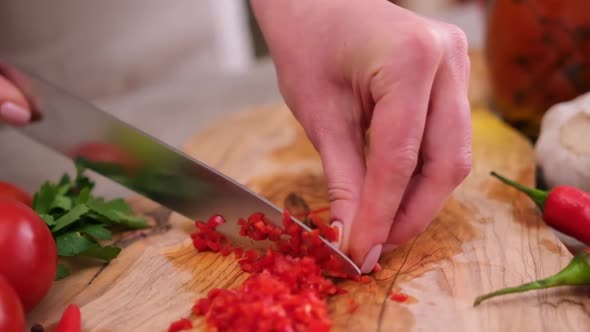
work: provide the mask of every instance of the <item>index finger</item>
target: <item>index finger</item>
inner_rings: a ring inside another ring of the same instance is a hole
[[[408,64],[404,64],[380,73],[374,78],[375,83],[372,88],[376,103],[371,124],[369,155],[365,180],[362,190],[359,207],[351,228],[349,243],[350,252],[354,261],[362,262],[361,271],[365,273],[370,272],[376,263],[382,251],[382,246],[386,241],[393,221],[410,179],[416,167],[427,115],[431,89],[438,61],[437,56],[421,54],[411,54],[416,58]]]
[[[10,82],[4,77],[0,76],[0,119],[9,124],[17,126],[23,125],[29,122],[32,115],[29,108],[29,104],[23,94]]]

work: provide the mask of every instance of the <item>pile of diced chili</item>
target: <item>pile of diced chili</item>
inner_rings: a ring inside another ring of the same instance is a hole
[[[351,277],[342,272],[342,263],[330,251],[320,237],[332,242],[338,239],[338,231],[317,218],[311,218],[316,228],[309,232],[305,231],[293,222],[289,213],[285,210],[282,229],[267,220],[263,214],[257,213],[238,221],[241,235],[257,241],[268,240],[273,244],[264,253],[232,246],[216,228],[225,222],[224,218],[218,215],[213,216],[206,222],[195,222],[196,230],[191,236],[195,248],[199,251],[209,251],[218,252],[225,256],[234,254],[242,270],[251,274],[244,283],[235,289],[212,289],[207,296],[198,300],[192,308],[193,315],[204,316],[208,327],[216,331],[307,331],[316,332],[329,331],[332,325],[328,314],[327,297],[347,293],[344,289],[337,287],[329,277]],[[189,320],[183,319],[171,324],[169,331],[178,331],[191,328]]]

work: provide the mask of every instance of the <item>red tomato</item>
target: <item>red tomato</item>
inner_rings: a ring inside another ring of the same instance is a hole
[[[32,196],[28,193],[22,189],[15,185],[7,182],[0,181],[0,198],[5,198],[14,199],[19,201],[29,206],[33,205],[32,204]]]
[[[70,155],[74,157],[80,157],[98,163],[108,163],[121,166],[128,170],[134,170],[138,165],[137,161],[125,150],[112,144],[101,142],[87,142],[76,147],[75,149],[71,151]]]
[[[2,253],[0,268],[0,274],[5,276],[19,296],[26,312],[34,308],[44,297],[55,279],[57,266],[57,248],[51,232],[45,223],[35,211],[22,203],[12,200],[0,199],[0,253]]]
[[[20,300],[16,292],[8,282],[7,279],[0,275],[0,331],[13,331],[18,332],[25,331],[25,314]]]

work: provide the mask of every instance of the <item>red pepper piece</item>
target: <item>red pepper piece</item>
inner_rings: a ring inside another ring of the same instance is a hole
[[[322,207],[315,209],[309,212],[312,213],[317,214],[330,211],[330,207],[329,206],[326,206]]]
[[[81,332],[81,313],[79,307],[75,304],[70,304],[63,313],[61,318],[54,332]]]
[[[491,172],[491,174],[505,183],[515,188],[529,196],[535,203],[542,213],[543,219],[549,226],[582,242],[590,247],[590,193],[585,192],[577,188],[569,186],[558,186],[547,192],[542,190],[527,187],[500,175],[495,172]]]
[[[335,227],[330,227],[326,222],[322,220],[314,213],[309,213],[309,217],[312,222],[319,230],[322,236],[327,240],[331,242],[333,242],[337,241],[339,236],[338,229]]]
[[[378,262],[374,267],[372,271],[373,273],[382,271],[382,268]]]
[[[207,225],[211,227],[211,228],[215,228],[220,225],[225,223],[226,222],[224,218],[222,216],[218,215],[213,215],[215,216],[210,217],[208,221],[207,220]]]
[[[319,214],[330,211],[330,207],[328,206],[324,206],[308,211],[310,212],[304,213],[300,213],[293,215],[297,218],[303,218],[308,217],[312,214]]]
[[[233,249],[234,254],[235,254],[236,259],[242,258],[242,257],[244,253],[244,249],[240,247],[237,247]]]
[[[227,256],[231,254],[232,250],[232,247],[228,245],[226,245],[220,250],[220,254],[223,256]]]
[[[350,298],[350,300],[348,302],[348,312],[351,313],[355,312],[358,308],[360,306],[356,302],[354,298]]]
[[[189,319],[183,318],[182,318],[170,324],[169,329],[168,327],[168,332],[178,332],[180,331],[192,329],[192,324]]]
[[[196,232],[191,233],[190,236],[193,242],[193,246],[199,251],[210,251],[219,252],[227,242],[225,237],[215,229],[226,221],[219,215],[213,216],[205,223],[198,221],[195,222]]]
[[[192,311],[195,315],[200,316],[206,314],[208,310],[211,303],[210,299],[208,298],[200,298],[195,304],[192,308]]]
[[[399,293],[392,291],[390,297],[391,300],[396,302],[400,302],[400,303],[404,302],[409,298],[408,295],[402,294],[404,293]]]
[[[372,278],[371,277],[367,275],[363,275],[362,277],[361,275],[360,282],[362,282],[364,284],[370,284],[372,282]]]

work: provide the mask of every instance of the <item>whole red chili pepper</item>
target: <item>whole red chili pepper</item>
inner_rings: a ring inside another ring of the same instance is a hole
[[[70,304],[66,309],[62,315],[61,319],[56,328],[55,332],[81,332],[81,315],[80,310],[78,306],[74,304]]]
[[[515,188],[528,195],[535,203],[542,212],[543,219],[549,226],[590,246],[590,194],[577,188],[570,186],[557,186],[549,191],[544,191],[539,189],[526,187],[514,181],[508,179],[494,172],[490,173],[505,183]]]

